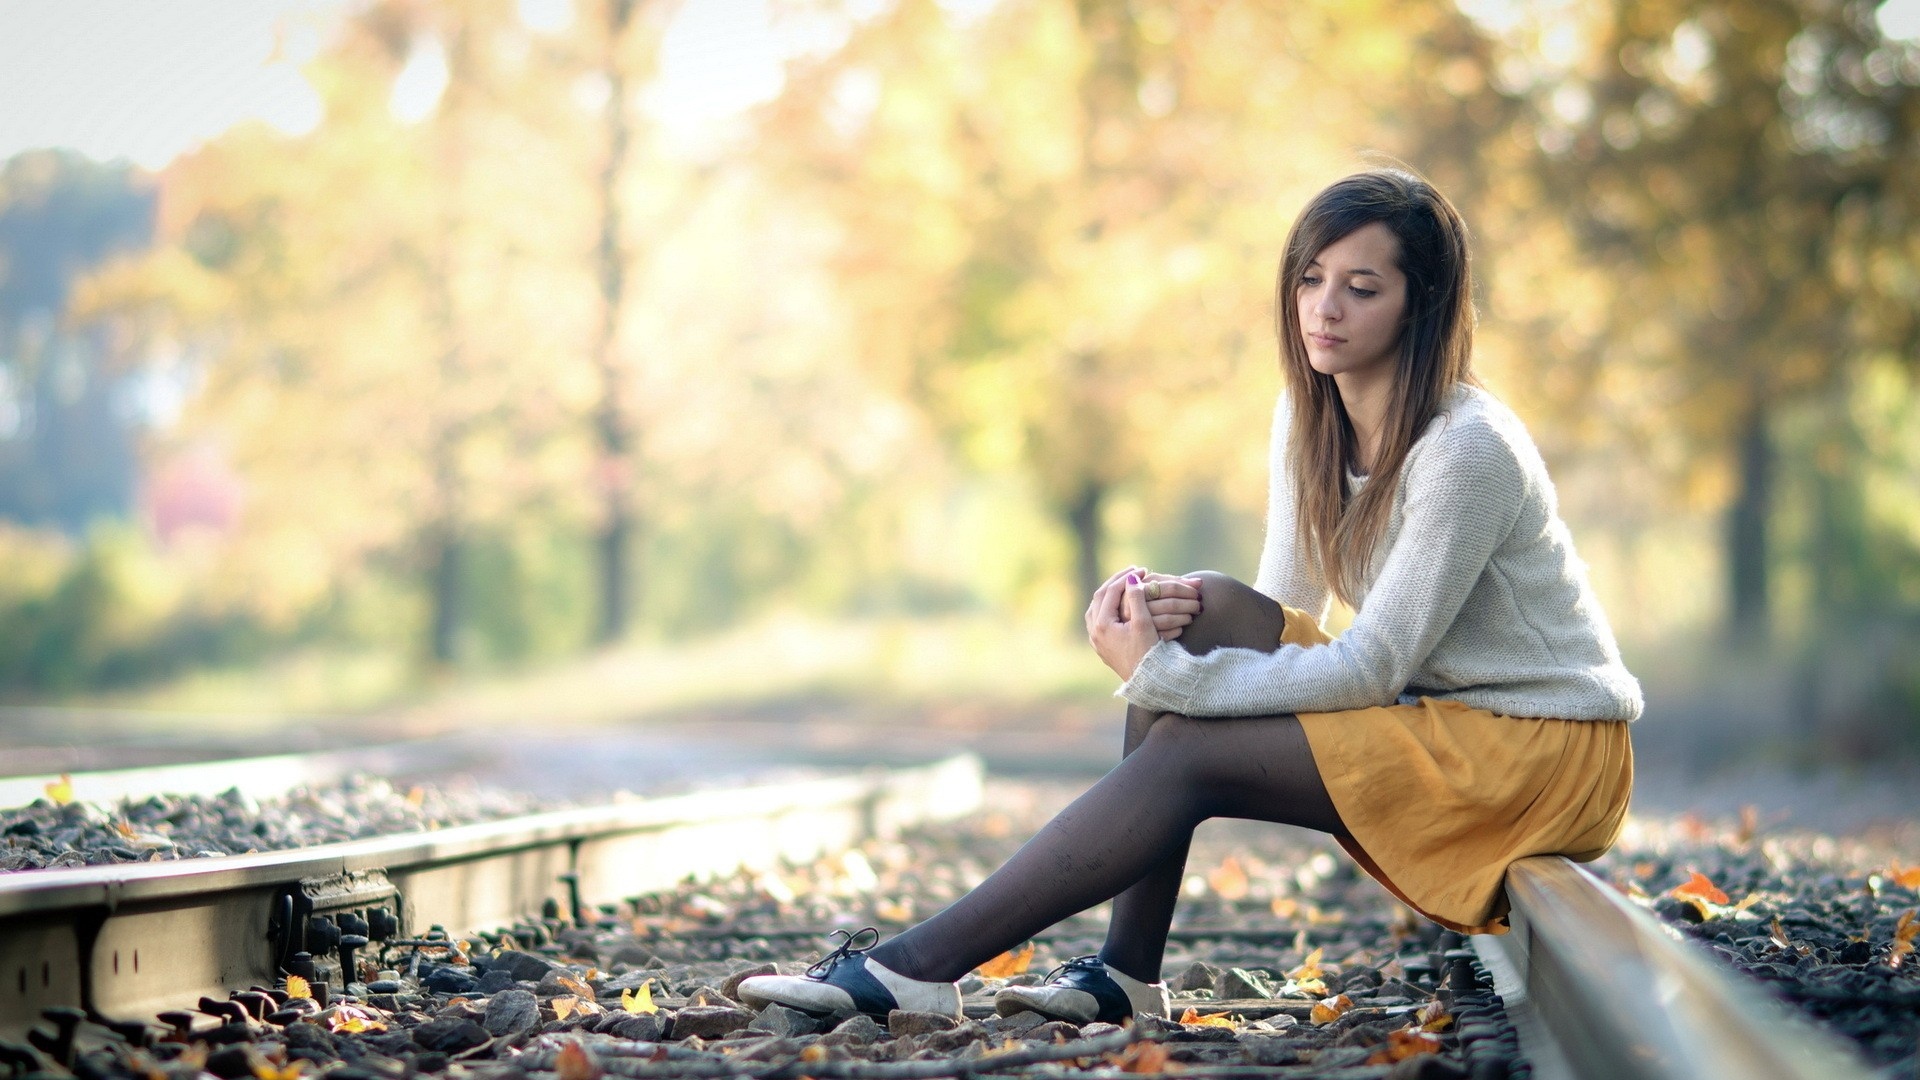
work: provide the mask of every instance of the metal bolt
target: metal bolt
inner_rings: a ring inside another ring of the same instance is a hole
[[[342,934],[339,946],[343,990],[357,980],[357,971],[355,965],[355,951],[369,944],[368,939],[362,934]]]
[[[186,1042],[191,1034],[195,1015],[192,1011],[174,1010],[158,1013],[156,1019],[172,1028],[172,1035],[175,1041]]]
[[[153,1031],[149,1025],[139,1021],[107,1021],[105,1026],[119,1036],[130,1046],[143,1049],[151,1046]]]
[[[382,907],[375,907],[368,912],[368,936],[374,940],[381,941],[397,936],[399,929],[399,920],[389,909]]]
[[[44,1045],[33,1037],[41,1033],[35,1030],[29,1032],[29,1040],[46,1052],[64,1067],[72,1067],[74,1055],[74,1037],[79,1024],[87,1018],[84,1010],[68,1006],[55,1006],[43,1009],[41,1016],[55,1024],[56,1034]]]
[[[204,996],[199,999],[198,1011],[217,1017],[228,1023],[246,1023],[249,1018],[246,1008],[236,1001],[221,1001]]]

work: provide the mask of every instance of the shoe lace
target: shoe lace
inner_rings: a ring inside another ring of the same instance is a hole
[[[876,928],[869,926],[850,933],[844,930],[835,930],[831,933],[844,939],[834,950],[807,969],[807,975],[813,977],[823,977],[844,960],[863,955],[878,945],[880,935]],[[855,945],[864,935],[871,935],[864,945]]]
[[[1062,975],[1076,971],[1105,970],[1104,961],[1096,954],[1089,954],[1070,958],[1049,972],[1045,982],[1049,984]]]

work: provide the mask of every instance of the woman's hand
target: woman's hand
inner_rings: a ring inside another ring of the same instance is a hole
[[[1153,624],[1139,570],[1132,569],[1103,584],[1096,592],[1086,614],[1086,623],[1090,641],[1103,662],[1124,680],[1129,680],[1142,658],[1161,639]]]
[[[1184,578],[1155,573],[1142,573],[1143,591],[1147,598],[1147,609],[1160,640],[1171,640],[1180,637],[1183,630],[1202,609],[1199,578]]]

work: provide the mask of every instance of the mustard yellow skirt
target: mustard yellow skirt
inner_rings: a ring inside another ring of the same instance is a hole
[[[1415,704],[1298,715],[1324,783],[1349,833],[1339,842],[1363,869],[1408,905],[1439,924],[1464,933],[1506,933],[1504,877],[1510,863],[1532,855],[1560,854],[1581,862],[1597,858],[1615,842],[1624,823],[1634,778],[1628,723],[1507,717],[1451,701],[1423,697]],[[1332,640],[1309,614],[1289,608],[1281,643],[1312,646]]]

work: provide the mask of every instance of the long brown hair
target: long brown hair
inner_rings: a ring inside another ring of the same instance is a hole
[[[1411,446],[1458,382],[1478,383],[1470,369],[1474,317],[1466,226],[1455,208],[1430,183],[1402,169],[1374,169],[1338,180],[1311,199],[1290,231],[1276,284],[1275,317],[1281,364],[1289,389],[1292,420],[1288,454],[1295,481],[1298,555],[1318,560],[1328,585],[1343,602],[1352,605],[1388,523],[1399,476]],[[1349,502],[1344,471],[1357,461],[1357,439],[1333,377],[1313,370],[1305,349],[1295,296],[1308,266],[1328,245],[1375,221],[1387,227],[1399,241],[1398,267],[1405,275],[1406,297],[1394,386],[1379,450],[1364,489]]]

